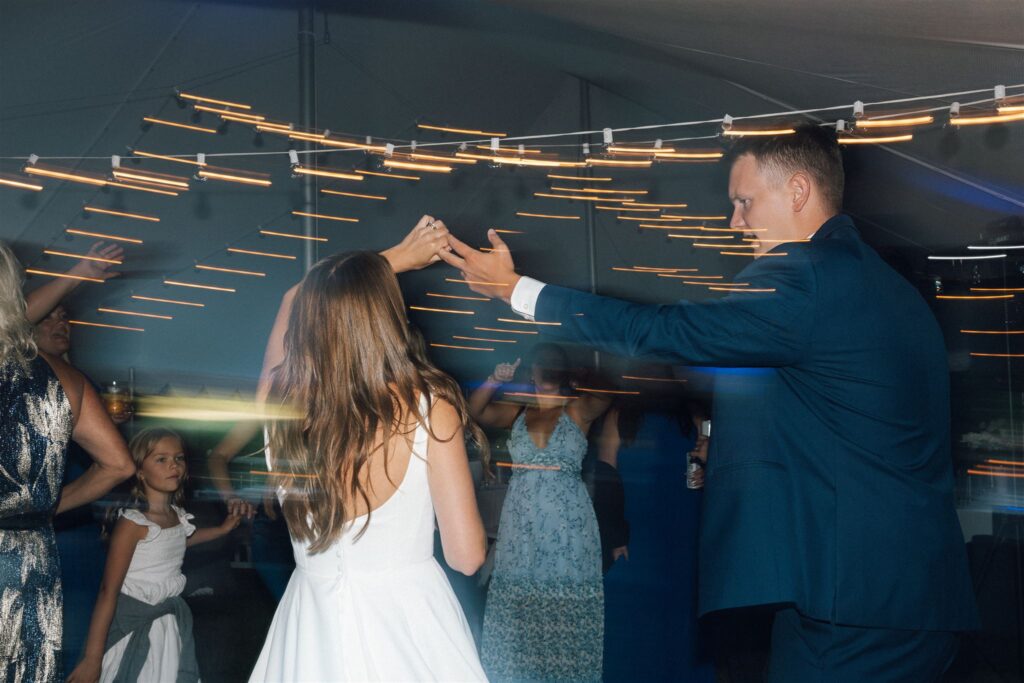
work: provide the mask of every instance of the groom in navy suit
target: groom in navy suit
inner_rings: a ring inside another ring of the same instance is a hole
[[[943,340],[935,319],[917,291],[880,259],[841,210],[844,176],[835,132],[809,125],[790,135],[741,141],[733,153],[728,193],[734,208],[730,226],[754,239],[756,259],[737,276],[737,291],[714,301],[661,306],[636,304],[544,284],[517,274],[508,247],[491,231],[492,253],[478,252],[451,236],[442,258],[460,270],[478,292],[507,301],[519,315],[557,324],[538,327],[542,332],[620,354],[655,357],[681,363],[748,369],[720,374],[715,389],[715,431],[707,470],[700,547],[700,613],[756,605],[776,605],[768,679],[774,683],[922,683],[938,680],[956,655],[958,632],[978,627],[963,538],[954,508],[950,445],[948,368]]]

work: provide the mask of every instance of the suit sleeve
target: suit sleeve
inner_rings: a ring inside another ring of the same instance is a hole
[[[536,319],[543,322],[559,322],[559,326],[541,326],[544,332],[567,341],[582,343],[619,355],[651,357],[667,361],[696,365],[781,366],[793,364],[799,360],[809,345],[814,326],[817,289],[816,274],[807,248],[802,245],[787,245],[787,256],[759,258],[736,278],[752,293],[732,293],[720,299],[697,303],[684,301],[674,305],[645,305],[590,294],[550,285],[544,287],[537,301]]]

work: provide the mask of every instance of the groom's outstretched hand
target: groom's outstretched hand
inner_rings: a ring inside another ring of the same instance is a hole
[[[509,248],[493,229],[488,231],[488,238],[492,246],[491,253],[476,250],[448,233],[447,237],[451,252],[441,251],[440,258],[450,265],[458,269],[473,291],[488,297],[498,298],[510,303],[512,293],[520,277],[516,272]]]

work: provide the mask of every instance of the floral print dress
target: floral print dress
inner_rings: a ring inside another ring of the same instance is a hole
[[[514,464],[540,466],[536,469],[516,468],[503,505],[496,549],[495,564],[486,604],[481,650],[484,667],[491,681],[600,681],[602,669],[604,619],[600,538],[594,509],[579,472],[587,449],[587,437],[566,413],[562,413],[545,449],[538,448],[527,431],[524,412],[515,420],[508,446]]]

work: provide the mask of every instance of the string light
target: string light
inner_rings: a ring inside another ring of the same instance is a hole
[[[862,137],[856,137],[842,136],[837,139],[838,143],[842,145],[871,144],[886,144],[902,142],[907,142],[913,140],[913,134],[908,134],[888,136]]]
[[[83,211],[91,213],[96,213],[135,219],[150,222],[161,222],[159,217],[142,214],[132,213],[119,211],[85,205]]]
[[[131,299],[161,303],[194,307],[205,307],[204,303],[186,301],[145,296],[141,295],[131,295]]]
[[[997,107],[998,114],[1007,114],[1020,113],[1024,112],[1024,105],[1001,105]]]
[[[109,183],[106,178],[96,175],[91,175],[75,171],[70,171],[33,164],[30,164],[24,167],[23,172],[29,174],[81,183],[96,186],[104,186]]]
[[[248,110],[252,109],[250,105],[221,100],[182,92],[176,94],[180,98],[197,102],[203,102],[211,104],[215,104],[235,108]]]
[[[297,165],[292,167],[292,171],[297,174],[347,180],[362,181],[363,177],[357,173],[348,172],[344,172],[336,170],[312,168]]]
[[[772,293],[776,292],[776,288],[745,288],[725,286],[717,286],[709,285],[708,290],[712,291],[738,293]]]
[[[439,293],[427,292],[426,296],[430,297],[462,300],[475,301],[490,301],[490,299],[486,297],[478,297],[466,296],[443,294]]]
[[[265,121],[265,116],[232,111],[200,104],[193,105],[194,110],[204,112],[217,114],[225,117],[230,116],[240,121],[255,123]]]
[[[371,195],[347,192],[328,189],[321,189],[321,193],[332,195],[366,199],[372,200],[385,201],[389,198],[385,196]],[[361,175],[359,179],[363,179]]]
[[[22,189],[37,191],[41,191],[44,187],[40,184],[28,182],[28,179],[20,180],[10,176],[0,176],[0,185]]]
[[[997,246],[979,245],[970,245],[966,248],[969,250],[990,250],[994,251],[1009,250],[1024,249],[1024,245],[1001,245]]]
[[[719,236],[697,235],[677,233],[667,234],[666,237],[672,239],[684,239],[705,240],[709,239],[718,240],[730,240],[733,238],[729,236]],[[674,227],[671,229],[679,229]]]
[[[720,254],[728,256],[742,256],[758,258],[761,257],[780,257],[787,256],[789,252],[770,252],[758,255],[757,253],[736,252],[726,251],[721,251]]]
[[[994,335],[1013,335],[1024,334],[1024,330],[984,330],[962,329],[959,331],[964,334]]]
[[[532,320],[519,319],[503,318],[499,317],[496,321],[500,322],[529,325],[542,326],[560,326],[563,324],[559,322],[547,322]]]
[[[490,343],[501,343],[514,344],[518,343],[518,340],[509,340],[486,338],[474,337],[468,336],[452,335],[453,339],[465,341],[476,341]]]
[[[86,260],[111,264],[120,265],[124,262],[119,260],[97,257],[81,254],[71,253],[49,249],[44,249],[43,254],[52,255]]]
[[[685,215],[663,214],[663,217],[668,218],[672,218],[682,220],[726,220],[729,216],[721,215]]]
[[[1024,121],[1024,111],[1004,114],[975,116],[958,116],[950,117],[949,122],[953,125],[960,126],[990,124],[1019,121]]]
[[[516,212],[516,215],[522,217],[562,220],[580,220],[580,216],[566,215],[559,215],[541,214],[526,212]]]
[[[397,168],[403,170],[409,170],[439,173],[452,173],[453,166],[428,164],[424,163],[408,162],[392,159],[385,159],[382,164],[388,168]]]
[[[629,190],[605,188],[570,188],[552,187],[551,190],[563,190],[573,192],[581,192],[595,194],[610,194],[633,195],[646,195],[650,192],[647,190]]]
[[[36,269],[26,268],[24,272],[31,274],[83,281],[92,282],[101,284],[105,282],[103,279],[80,276],[64,273],[59,273]]]
[[[343,222],[358,223],[360,219],[347,217],[315,213],[293,210],[291,213],[296,216],[302,217],[306,217]]]
[[[365,151],[383,154],[387,151],[387,147],[380,145],[374,145],[366,143],[327,137],[319,141],[321,145],[325,146],[348,149],[357,149]]]
[[[589,393],[616,395],[641,395],[640,391],[601,389],[582,387],[576,387],[576,390]]]
[[[494,348],[484,347],[475,347],[459,345],[455,345],[436,343],[430,343],[430,347],[441,348],[445,348],[458,350],[481,351],[494,351]]]
[[[923,115],[919,116],[891,118],[861,119],[855,121],[856,128],[869,128],[873,129],[895,127],[905,127],[932,124],[935,118],[931,115]]]
[[[494,332],[510,334],[531,335],[538,335],[540,332],[525,330],[514,330],[506,329],[478,326],[473,328],[474,330],[488,332]]]
[[[514,157],[504,157],[497,156],[490,158],[491,162],[498,164],[505,164],[529,167],[554,168],[581,168],[587,165],[583,162],[575,162],[559,160],[552,160]]]
[[[764,129],[739,129],[731,128],[723,131],[723,135],[733,137],[756,136],[774,136],[794,134],[796,129],[790,128]]]
[[[507,133],[490,132],[472,129],[466,129],[425,124],[417,124],[417,128],[425,130],[429,130],[442,132],[463,134],[468,135],[475,135],[483,137],[496,137],[500,138],[507,137]]]
[[[200,289],[230,293],[234,293],[237,291],[233,288],[224,287],[209,285],[205,285],[196,283],[192,283],[174,280],[165,279],[162,283],[166,285]]]
[[[127,331],[144,332],[144,328],[117,325],[91,322],[75,320],[68,320],[68,324],[93,327]]]
[[[475,311],[471,311],[452,309],[445,309],[416,306],[409,306],[410,309],[419,311],[466,315],[475,315]]]
[[[287,133],[287,137],[291,139],[318,143],[323,141],[326,139],[326,135],[321,133],[313,133],[293,131],[288,130]]]
[[[270,179],[266,177],[262,178],[251,175],[245,175],[246,171],[240,171],[232,169],[221,169],[211,170],[212,166],[201,169],[198,173],[199,177],[251,185],[255,185],[264,187],[268,187],[272,184]]]
[[[612,154],[645,154],[652,155],[663,152],[666,153],[671,153],[675,152],[675,148],[635,147],[613,145],[606,148],[606,152]]]
[[[356,170],[355,173],[361,176],[369,176],[386,178],[394,180],[406,180],[417,181],[421,180],[421,177],[412,175],[407,175],[395,173],[383,173],[365,170]]]
[[[227,121],[249,124],[258,124],[264,117],[258,117],[246,118],[247,115],[236,112],[232,113],[224,113],[220,114],[221,119]]]
[[[422,161],[433,161],[445,163],[449,163],[469,165],[475,165],[478,161],[474,159],[459,158],[452,156],[446,156],[414,152],[407,155],[410,159]]]
[[[188,190],[189,186],[187,178],[165,174],[158,174],[153,172],[132,170],[121,168],[115,168],[112,172],[113,177],[123,180],[135,181],[166,186],[184,190]]]
[[[506,283],[499,283],[480,281],[465,280],[449,278],[445,278],[445,282],[465,284],[470,285],[476,284],[479,285],[506,286]]]
[[[206,166],[205,161],[193,160],[182,157],[178,157],[147,152],[137,149],[133,151],[133,155],[139,157],[157,159],[182,164],[197,166]]]
[[[493,150],[489,145],[475,145],[475,148],[492,152],[498,154],[542,154],[543,150],[523,148],[500,148]]]
[[[173,320],[173,316],[140,312],[128,311],[118,309],[106,308],[97,308],[97,312],[142,317],[154,319]]]
[[[635,202],[630,204],[629,206],[649,208],[684,208],[688,206],[686,203],[657,203]]]
[[[525,234],[525,232],[516,230],[497,228],[492,228],[496,233],[503,234],[512,234],[516,235]]]
[[[613,201],[612,198],[600,196],[576,195],[567,195],[539,192],[535,192],[534,197],[563,199],[570,200],[583,201],[602,202]],[[632,202],[632,199],[623,199],[622,202]]]
[[[176,197],[180,194],[176,191],[141,185],[117,181],[109,181],[105,184],[109,187],[139,191],[167,196],[172,196]]]
[[[724,152],[717,151],[711,152],[657,152],[655,155],[656,159],[661,160],[667,159],[678,160],[707,161],[711,161],[720,159],[724,156]]]
[[[326,242],[330,241],[325,237],[311,236],[280,232],[260,229],[259,233],[264,235],[288,238],[311,241]]]
[[[591,157],[586,160],[586,166],[592,166],[630,168],[651,168],[652,162],[648,160],[640,161],[604,159]]]
[[[718,280],[724,279],[724,276],[720,275],[686,275],[664,274],[659,273],[658,277],[672,278],[676,279],[693,280],[701,279]]]
[[[997,300],[1014,299],[1014,294],[1006,294],[1004,295],[936,295],[936,299],[945,300]]]
[[[175,122],[158,118],[148,116],[144,116],[143,120],[149,123],[154,124],[200,132],[211,134],[216,134],[218,130],[211,128]]]
[[[547,174],[547,178],[558,180],[565,180],[585,182],[610,182],[614,179],[610,177],[598,177],[576,176],[572,176],[553,174]]]
[[[69,234],[92,237],[117,242],[122,242],[134,244],[143,244],[144,240],[117,235],[83,230],[75,228],[66,228],[65,232]]]
[[[229,252],[257,256],[289,260],[297,260],[296,256],[292,255],[282,254],[242,249],[240,248],[228,247],[227,250]]]
[[[660,210],[656,208],[638,208],[623,206],[619,207],[613,206],[594,206],[598,210],[624,212],[651,213],[659,213]],[[603,202],[608,200],[602,198]]]
[[[194,267],[198,270],[212,271],[228,273],[242,275],[260,277],[266,277],[266,273],[241,269],[236,269],[212,266],[197,263]]]

